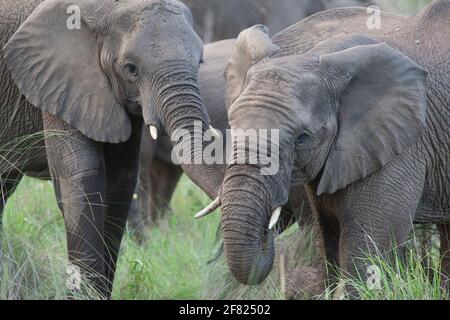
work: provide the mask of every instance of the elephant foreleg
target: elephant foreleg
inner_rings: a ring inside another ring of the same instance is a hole
[[[168,211],[171,199],[183,171],[180,167],[162,160],[155,159],[150,170],[151,194],[150,207],[150,211],[152,222],[155,223]]]
[[[108,292],[106,283],[104,258],[105,254],[104,237],[104,222],[106,178],[102,144],[92,141],[51,114],[43,113],[43,117],[45,132],[45,141],[49,167],[58,203],[64,216],[67,236],[68,255],[71,266],[71,274],[80,272],[83,280],[88,280],[88,286],[92,285],[101,294],[108,298]],[[67,288],[71,291],[80,291],[84,288],[84,282],[76,281]]]
[[[145,239],[144,234],[145,230],[150,224],[150,205],[151,201],[150,194],[152,190],[150,190],[150,169],[154,160],[158,142],[152,139],[147,128],[143,128],[141,136],[141,142],[139,160],[138,179],[135,191],[137,198],[132,203],[129,215],[128,222],[129,227],[137,237],[138,241]]]
[[[141,121],[135,119],[133,122],[133,127],[131,139],[125,143],[114,145],[105,144],[105,160],[107,175],[107,189],[106,196],[107,208],[105,214],[105,224],[104,228],[106,248],[105,255],[105,268],[108,288],[108,292],[112,292],[113,286],[113,282],[116,270],[119,251],[125,228],[137,179],[139,148]]]
[[[414,166],[400,162],[389,165],[378,174],[373,175],[360,182],[354,184],[346,191],[337,194],[341,198],[340,221],[341,228],[340,232],[339,255],[340,267],[343,271],[344,275],[367,285],[367,289],[374,289],[379,286],[381,280],[378,272],[378,266],[372,266],[367,257],[374,256],[385,258],[390,262],[393,254],[399,254],[402,259],[405,244],[413,227],[413,220],[422,195],[426,169],[422,166],[416,164],[414,172],[405,170]],[[352,285],[346,287],[349,297],[357,297],[356,291]]]
[[[317,245],[323,249],[323,257],[325,261],[326,265],[327,275],[327,287],[333,287],[337,285],[339,273],[338,274],[339,260],[339,252],[340,236],[339,223],[336,218],[330,215],[323,211],[318,210],[317,215],[319,233],[317,236]]]

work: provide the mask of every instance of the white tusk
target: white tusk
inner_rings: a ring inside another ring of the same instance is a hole
[[[275,226],[279,219],[281,212],[282,208],[280,207],[276,209],[275,209],[272,214],[271,219],[270,217],[269,230],[270,230]]]
[[[215,210],[221,206],[220,198],[218,197],[208,206],[204,209],[195,215],[194,219],[199,219],[208,215],[215,211]]]
[[[219,139],[221,138],[221,134],[220,131],[214,128],[213,128],[210,124],[209,129],[212,133],[215,138]]]
[[[150,126],[150,134],[153,139],[153,140],[157,140],[158,136],[158,131],[156,127],[157,126]]]

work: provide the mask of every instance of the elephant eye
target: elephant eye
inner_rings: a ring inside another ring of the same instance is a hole
[[[308,142],[310,137],[308,133],[303,132],[303,133],[299,135],[297,139],[296,144],[301,145],[302,145]]]
[[[128,62],[124,65],[125,70],[131,75],[133,76],[137,76],[138,72],[138,68],[135,64]]]

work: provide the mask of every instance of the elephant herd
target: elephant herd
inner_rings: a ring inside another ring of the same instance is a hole
[[[347,275],[367,277],[366,253],[381,253],[388,259],[392,247],[402,247],[415,224],[437,224],[441,239],[443,286],[450,285],[450,0],[435,0],[414,17],[378,12],[380,25],[369,29],[367,1],[307,1],[285,0],[229,1],[117,0],[3,0],[0,9],[0,218],[7,201],[24,175],[53,180],[57,202],[65,220],[69,261],[106,299],[111,296],[118,255],[134,194],[138,196],[131,211],[130,227],[137,228],[157,219],[158,213],[165,211],[182,171],[214,201],[196,216],[203,217],[221,208],[221,231],[227,263],[233,276],[242,284],[259,284],[270,274],[274,260],[274,230],[281,232],[293,216],[296,220],[298,199],[307,199],[319,228],[326,260]],[[269,141],[271,154],[277,161],[278,171],[264,175],[266,163],[250,162],[251,145],[232,145],[227,164],[200,161],[196,155],[210,148],[202,136],[247,141],[246,132],[277,132]],[[78,27],[69,27],[70,11],[80,20]],[[172,149],[183,150],[178,156],[180,166],[173,163]],[[331,286],[340,275],[328,273]],[[357,297],[354,288],[347,286],[348,295]],[[179,131],[189,134],[190,139],[179,138]]]

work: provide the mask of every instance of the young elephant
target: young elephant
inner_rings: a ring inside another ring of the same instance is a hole
[[[318,217],[328,260],[350,275],[368,277],[366,264],[361,259],[368,253],[388,253],[394,242],[401,247],[406,240],[415,223],[437,223],[441,232],[444,273],[448,276],[450,271],[449,235],[450,219],[450,76],[450,66],[448,36],[450,32],[450,0],[433,1],[419,15],[409,18],[381,13],[381,29],[368,30],[367,25],[368,16],[365,9],[353,8],[330,10],[303,20],[270,39],[265,26],[256,26],[241,33],[236,43],[227,71],[227,100],[231,129],[279,129],[279,141],[272,141],[272,147],[279,147],[279,171],[273,176],[261,176],[261,166],[253,164],[229,164],[220,196],[222,207],[221,225],[227,261],[234,276],[242,283],[253,284],[261,282],[271,270],[274,255],[273,238],[269,225],[276,221],[273,211],[287,202],[289,189],[307,182],[317,195]]]
[[[106,297],[110,297],[119,249],[136,181],[139,146],[143,121],[154,134],[165,132],[170,135],[179,128],[193,133],[195,120],[201,125],[203,134],[210,127],[209,120],[202,102],[197,83],[198,68],[202,59],[203,43],[193,30],[191,13],[182,3],[170,0],[117,1],[113,0],[3,0],[0,6],[1,27],[0,46],[0,129],[0,218],[4,206],[23,175],[40,176],[50,171],[55,188],[57,200],[66,222],[69,260],[91,279],[95,287]],[[223,176],[205,165],[184,165],[186,172],[193,179],[208,177],[201,185],[211,197],[217,196],[215,188],[222,180]],[[191,141],[198,146],[204,146],[204,141]],[[190,141],[185,141],[182,147],[191,148]],[[46,134],[38,135],[43,129]]]

